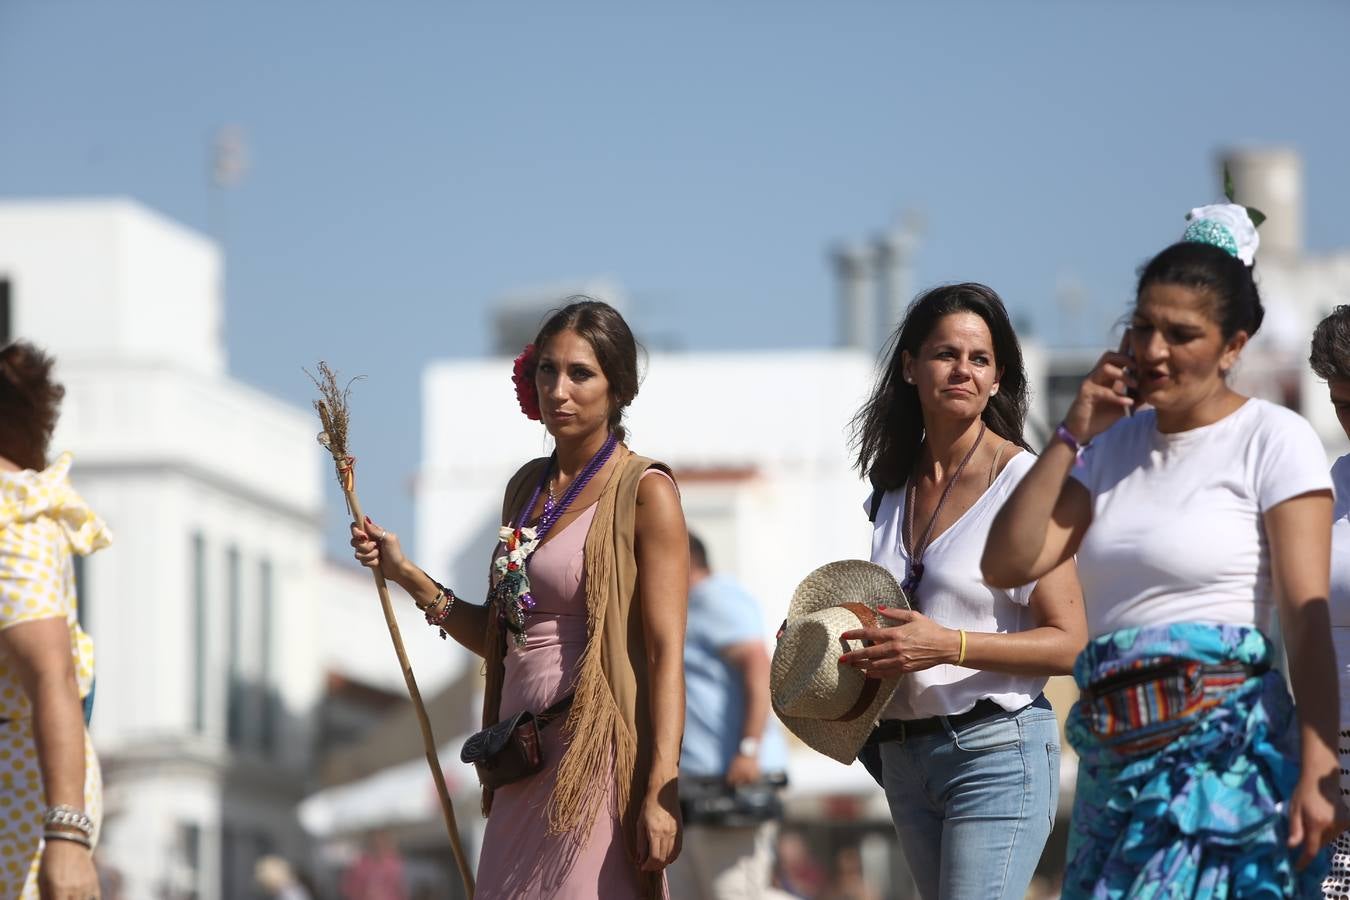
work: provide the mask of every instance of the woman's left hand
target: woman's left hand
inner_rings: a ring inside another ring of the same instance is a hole
[[[38,883],[40,897],[44,900],[98,900],[99,890],[97,871],[93,863],[90,850],[76,843],[62,840],[49,840],[45,845],[40,861]]]
[[[1305,772],[1297,784],[1289,805],[1290,821],[1289,846],[1294,849],[1301,844],[1303,849],[1297,864],[1298,869],[1305,868],[1319,851],[1350,825],[1345,804],[1341,801],[1338,772],[1334,770],[1319,777],[1314,773]]]
[[[941,626],[922,614],[913,610],[881,607],[879,614],[897,624],[883,627],[853,629],[840,635],[844,640],[864,640],[868,645],[840,656],[840,663],[858,668],[870,677],[888,677],[902,673],[924,670],[940,664],[954,663],[959,656],[960,640],[958,632]]]
[[[676,795],[676,786],[673,780],[660,791],[649,791],[644,801],[638,825],[637,850],[639,869],[649,872],[659,872],[675,860],[680,851],[682,825]]]

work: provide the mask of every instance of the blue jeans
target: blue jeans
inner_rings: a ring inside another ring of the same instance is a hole
[[[923,900],[1023,900],[1054,822],[1059,789],[1059,731],[1053,711],[1031,705],[1018,712],[997,714],[954,729],[943,719],[946,733],[933,733],[880,745],[884,786],[899,841]]]

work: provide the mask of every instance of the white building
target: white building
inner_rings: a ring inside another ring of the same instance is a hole
[[[26,337],[55,353],[67,395],[53,447],[75,452],[74,483],[115,532],[114,547],[88,558],[82,573],[82,617],[96,644],[97,688],[92,731],[104,768],[106,809],[100,861],[121,873],[127,897],[233,898],[251,895],[251,864],[258,852],[275,851],[303,860],[307,852],[294,812],[310,776],[314,712],[321,693],[321,647],[312,639],[320,569],[321,457],[311,416],[229,378],[222,337],[221,256],[212,242],[129,201],[0,202],[0,280],[7,337]]]
[[[1350,247],[1324,253],[1309,253],[1304,244],[1304,193],[1302,157],[1291,148],[1234,151],[1224,157],[1231,170],[1237,200],[1264,212],[1268,219],[1260,226],[1256,273],[1266,312],[1265,322],[1251,346],[1251,360],[1244,364],[1240,375],[1251,389],[1298,411],[1313,423],[1332,455],[1344,452],[1347,443],[1328,398],[1326,388],[1308,367],[1309,342],[1315,325],[1338,305],[1350,304]]]

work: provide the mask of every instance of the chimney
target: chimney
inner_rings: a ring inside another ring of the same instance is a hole
[[[878,288],[881,319],[878,344],[884,340],[884,336],[897,328],[912,298],[913,257],[922,228],[922,218],[916,213],[908,213],[902,222],[877,237],[874,246],[878,276]]]
[[[1259,229],[1260,245],[1258,256],[1296,259],[1302,252],[1303,222],[1303,188],[1302,161],[1299,153],[1291,148],[1270,148],[1266,149],[1233,149],[1221,155],[1220,182],[1222,186],[1222,166],[1227,165],[1233,180],[1235,201],[1242,205],[1258,209],[1268,217]]]
[[[870,286],[873,259],[868,247],[856,244],[840,244],[831,249],[830,258],[836,274],[840,320],[840,343],[842,347],[871,351],[874,345],[875,313]]]

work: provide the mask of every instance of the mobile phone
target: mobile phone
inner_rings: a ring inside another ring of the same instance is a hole
[[[1123,332],[1118,352],[1128,358],[1133,363],[1135,358],[1131,338],[1132,328],[1126,327]],[[1139,392],[1137,386],[1125,385],[1124,395],[1133,400],[1136,406],[1139,401]],[[1137,370],[1134,366],[1130,366],[1125,371],[1137,378],[1138,374]],[[1134,411],[1134,405],[1126,408],[1126,415],[1132,415]]]

